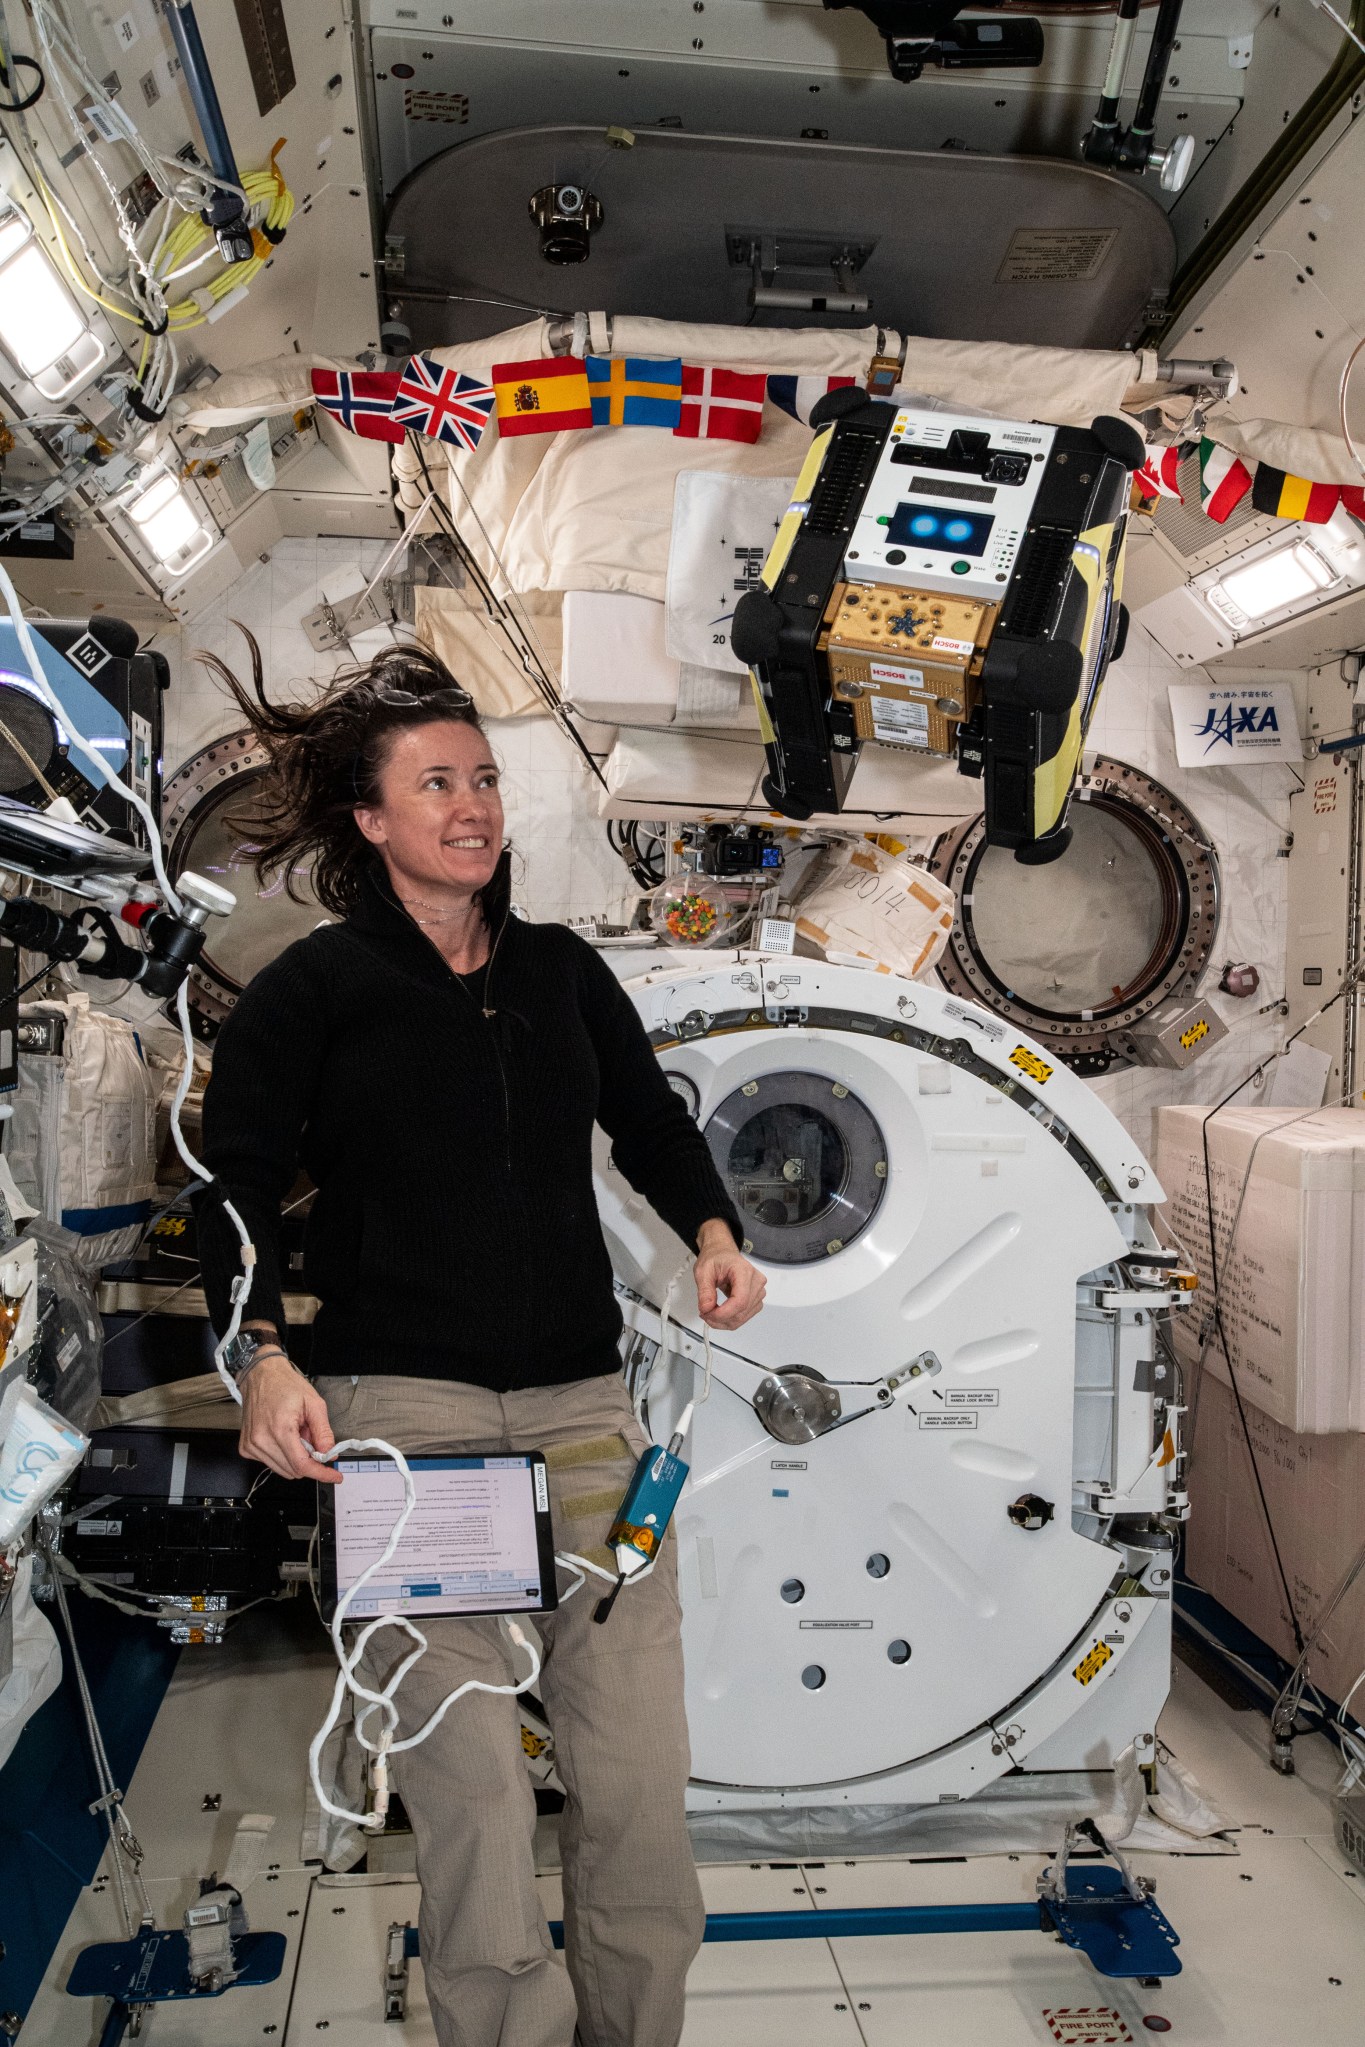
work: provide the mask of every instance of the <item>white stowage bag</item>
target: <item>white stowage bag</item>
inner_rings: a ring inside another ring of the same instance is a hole
[[[25,1724],[60,1684],[62,1669],[60,1648],[52,1626],[33,1604],[30,1584],[34,1559],[27,1557],[20,1561],[7,1610],[0,1617],[0,1768],[6,1762]]]
[[[21,1192],[46,1216],[79,1239],[79,1260],[90,1270],[134,1252],[150,1213],[155,1190],[155,1114],[157,1087],[132,1024],[93,1008],[86,993],[74,993],[65,999],[22,1005],[22,1018],[60,1018],[65,1025],[62,1054],[21,1053],[12,1117],[4,1132],[4,1151]]]
[[[802,896],[797,909],[797,934],[820,949],[831,962],[862,961],[882,971],[911,978],[925,972],[941,955],[953,926],[953,893],[924,868],[907,859],[899,842],[864,839],[830,849],[810,891]]]

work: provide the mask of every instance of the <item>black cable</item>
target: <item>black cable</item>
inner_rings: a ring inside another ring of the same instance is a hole
[[[1203,1118],[1201,1136],[1210,1251],[1210,1280],[1212,1289],[1214,1326],[1228,1367],[1229,1379],[1273,1556],[1286,1601],[1297,1650],[1302,1654],[1305,1642],[1257,1462],[1235,1364],[1222,1315],[1208,1129],[1211,1122],[1270,1062],[1262,1061]],[[1318,1018],[1309,1019],[1290,1036],[1275,1057],[1282,1057],[1302,1033],[1353,986],[1356,976],[1348,976],[1323,1006]],[[1191,1416],[1191,1455],[1197,1418],[1200,1387],[1194,1388],[1194,1409]],[[1253,1166],[1252,1159],[1247,1168],[1248,1179]]]
[[[1222,1316],[1208,1130],[1209,1123],[1265,1068],[1262,1061],[1210,1111],[1201,1126],[1201,1133],[1210,1251],[1210,1278],[1213,1295],[1214,1325],[1228,1368],[1231,1387],[1259,1501],[1277,1571],[1285,1597],[1297,1649],[1302,1653],[1304,1639],[1258,1464],[1230,1346]],[[1191,1458],[1192,1462],[1200,1387],[1195,1388],[1191,1433]]]
[[[592,752],[566,712],[563,701],[553,681],[534,652],[523,629],[497,595],[437,490],[415,431],[409,430],[407,437],[431,496],[430,505],[484,602],[490,621],[502,632],[518,661],[535,685],[544,702],[558,719],[603,789],[609,788],[606,779]],[[512,631],[514,626],[524,643],[519,645]]]
[[[46,87],[46,79],[41,66],[35,58],[13,52],[11,59],[15,72],[25,69],[37,74],[38,84],[26,98],[9,101],[0,101],[0,115],[24,113],[37,104],[42,97]],[[4,63],[0,61],[0,82],[8,88],[10,81],[9,73]]]
[[[432,478],[416,435],[410,429],[408,439],[430,493],[430,504],[466,571],[473,581],[491,621],[503,634],[517,659],[547,703],[557,707],[560,701],[552,679],[534,652],[526,635],[516,626],[524,644],[519,646],[510,628],[517,623],[500,599],[467,542],[454,523],[453,516],[441,498]]]

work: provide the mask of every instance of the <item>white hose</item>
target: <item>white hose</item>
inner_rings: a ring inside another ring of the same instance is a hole
[[[330,1463],[345,1453],[375,1452],[392,1458],[403,1480],[404,1502],[385,1548],[340,1596],[329,1629],[339,1667],[329,1710],[309,1749],[309,1770],[313,1791],[324,1812],[369,1831],[382,1830],[387,1813],[389,1793],[387,1756],[416,1747],[436,1729],[451,1706],[471,1690],[516,1697],[536,1682],[541,1670],[541,1655],[510,1614],[501,1616],[514,1645],[526,1650],[533,1667],[520,1683],[498,1685],[471,1678],[449,1692],[416,1732],[402,1740],[392,1739],[400,1717],[394,1698],[404,1678],[428,1650],[428,1639],[409,1617],[394,1612],[378,1616],[361,1629],[349,1653],[342,1639],[342,1629],[355,1596],[393,1558],[416,1503],[416,1487],[406,1457],[383,1439],[347,1439],[325,1453],[312,1452],[318,1462]],[[331,1800],[321,1783],[320,1766],[323,1748],[338,1722],[347,1693],[362,1703],[354,1718],[355,1738],[375,1760],[371,1773],[376,1799],[370,1814],[354,1813]],[[372,1690],[355,1675],[370,1639],[383,1627],[400,1627],[416,1645],[400,1662],[381,1691]],[[377,1739],[370,1739],[365,1730],[374,1712],[382,1713],[383,1723]]]
[[[0,588],[37,692],[67,734],[70,744],[98,769],[98,779],[131,805],[146,827],[153,869],[159,890],[172,910],[178,914],[183,905],[167,874],[159,822],[146,799],[115,774],[102,757],[75,728],[45,674],[15,587],[4,564],[0,561]],[[240,1404],[241,1394],[223,1361],[225,1349],[239,1331],[254,1275],[257,1254],[243,1219],[233,1204],[224,1197],[221,1205],[240,1236],[242,1271],[232,1283],[232,1313],[229,1326],[213,1351],[215,1366],[233,1398]],[[182,980],[175,1000],[184,1048],[184,1064],[172,1103],[170,1125],[176,1149],[192,1176],[206,1186],[212,1184],[212,1175],[187,1145],[180,1117],[192,1081],[195,1047],[189,1014],[187,983]]]

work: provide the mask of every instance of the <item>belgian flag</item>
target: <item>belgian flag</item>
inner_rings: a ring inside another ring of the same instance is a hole
[[[1257,465],[1252,484],[1252,501],[1255,511],[1283,519],[1319,523],[1329,520],[1341,500],[1342,492],[1338,485],[1316,483],[1273,468],[1262,462]]]

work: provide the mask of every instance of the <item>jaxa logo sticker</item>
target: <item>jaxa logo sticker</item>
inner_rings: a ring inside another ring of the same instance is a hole
[[[1172,685],[1168,690],[1178,762],[1186,767],[1204,767],[1274,760],[1299,760],[1304,756],[1292,686],[1282,681],[1250,684],[1203,687]]]
[[[1073,1676],[1081,1686],[1088,1686],[1113,1657],[1113,1649],[1104,1642],[1096,1642],[1074,1669]]]
[[[65,658],[88,680],[103,667],[111,658],[109,651],[87,632],[79,637],[65,652]]]
[[[1220,744],[1232,749],[1235,739],[1243,736],[1250,737],[1270,733],[1278,737],[1280,730],[1277,709],[1274,703],[1258,704],[1254,702],[1228,702],[1220,706],[1209,704],[1204,721],[1195,736],[1206,740],[1205,753],[1212,753]]]
[[[1009,1055],[1010,1063],[1015,1066],[1028,1077],[1040,1085],[1046,1083],[1055,1069],[1026,1047],[1019,1044]]]

